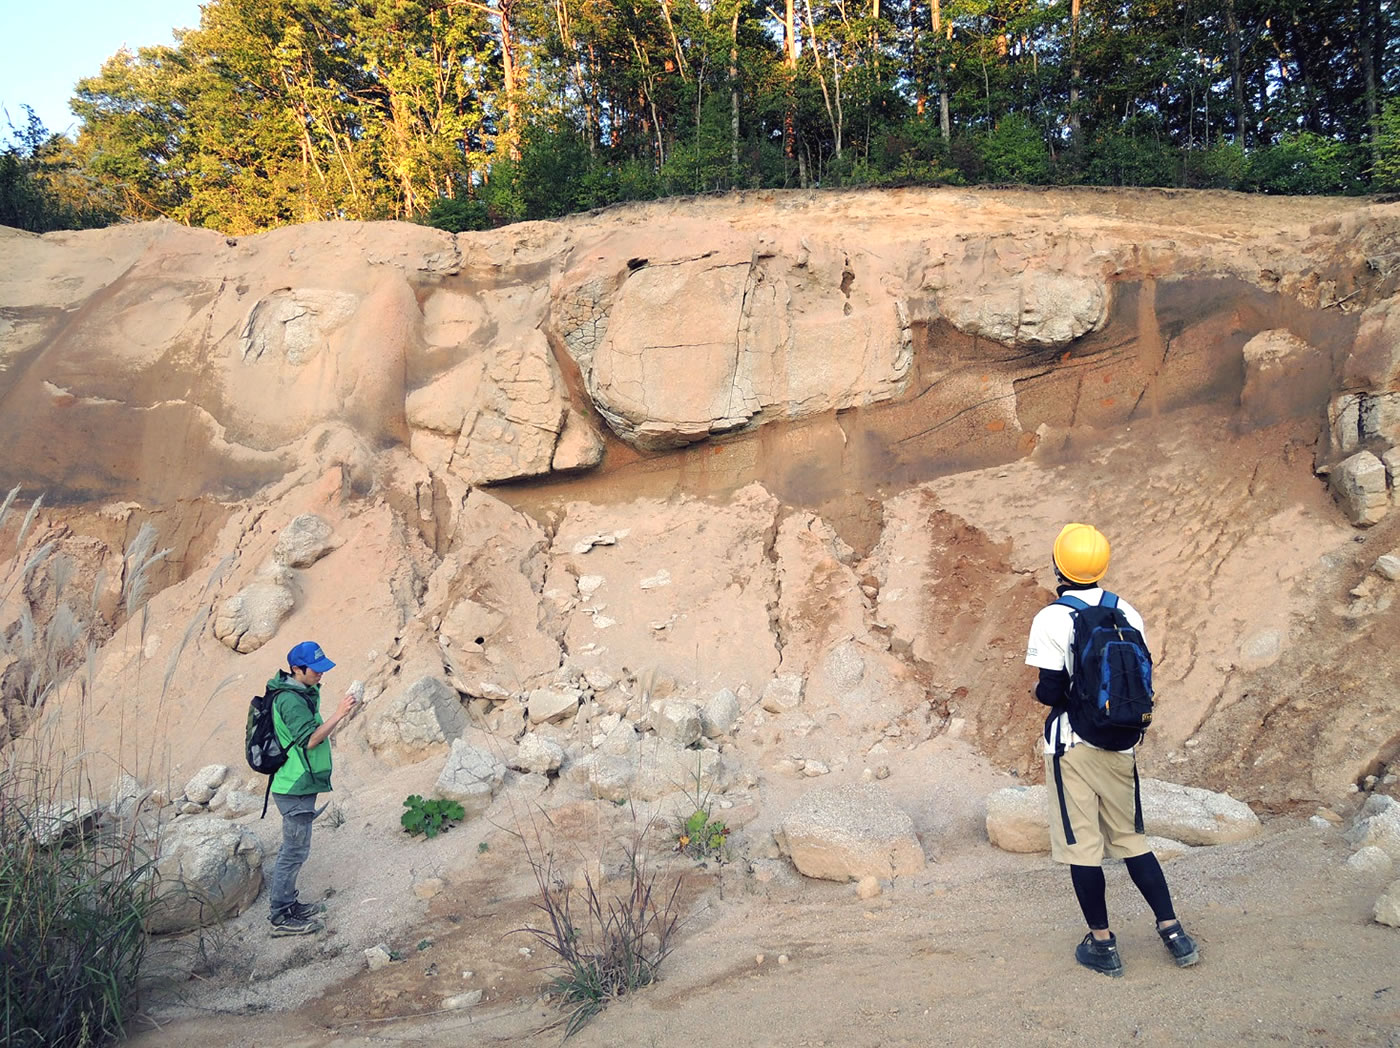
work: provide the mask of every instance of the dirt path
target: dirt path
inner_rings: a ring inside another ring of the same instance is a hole
[[[1255,841],[1191,852],[1165,865],[1179,910],[1201,943],[1203,962],[1188,971],[1172,967],[1153,930],[1149,915],[1121,865],[1109,868],[1109,901],[1126,966],[1126,977],[1113,981],[1076,967],[1071,952],[1082,932],[1066,874],[1046,857],[1009,855],[973,841],[947,851],[920,876],[896,883],[875,900],[859,901],[852,886],[779,878],[764,885],[734,867],[693,904],[678,947],[666,963],[661,983],[609,1008],[569,1042],[579,1048],[622,1045],[833,1046],[864,1048],[942,1044],[1000,1045],[1201,1044],[1400,1045],[1400,933],[1370,921],[1371,906],[1388,877],[1356,874],[1344,864],[1349,851],[1339,832],[1292,817],[1273,820]],[[559,1012],[534,996],[542,979],[534,957],[474,1011],[337,1022],[335,1012],[368,1000],[385,973],[364,973],[293,1012],[183,1019],[132,1038],[131,1048],[165,1048],[211,1041],[234,1048],[396,1045],[560,1044]],[[473,935],[479,951],[521,912],[499,912]],[[499,943],[507,956],[521,943]]]

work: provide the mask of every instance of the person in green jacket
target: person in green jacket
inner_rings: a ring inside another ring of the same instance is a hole
[[[316,806],[317,793],[331,791],[332,754],[328,739],[335,726],[351,713],[356,698],[348,692],[330,718],[323,720],[320,711],[320,680],[335,665],[316,642],[307,641],[297,644],[288,654],[289,671],[280,670],[268,681],[267,690],[273,697],[273,723],[278,739],[288,754],[286,762],[273,776],[269,788],[283,819],[283,842],[269,878],[270,919],[273,937],[319,933],[323,926],[317,915],[325,911],[324,904],[298,902],[296,881],[301,868],[309,856],[313,820],[321,813]]]

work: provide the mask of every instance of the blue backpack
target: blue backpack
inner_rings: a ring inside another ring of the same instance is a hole
[[[1126,750],[1136,745],[1153,718],[1152,657],[1140,632],[1131,626],[1118,605],[1118,597],[1106,591],[1097,607],[1067,593],[1054,602],[1071,609],[1074,626],[1072,647],[1073,665],[1068,704],[1069,723],[1077,734],[1092,745],[1111,750]]]

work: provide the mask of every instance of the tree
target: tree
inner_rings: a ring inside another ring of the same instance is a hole
[[[68,140],[48,131],[30,106],[24,105],[24,124],[17,129],[6,113],[8,131],[0,157],[0,224],[39,233],[104,225],[112,220],[111,212],[86,199],[69,181],[73,166],[63,150]]]

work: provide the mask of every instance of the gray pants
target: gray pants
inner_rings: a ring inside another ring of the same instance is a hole
[[[283,825],[282,843],[268,880],[270,912],[273,916],[298,901],[296,881],[301,868],[309,855],[313,822],[318,813],[316,809],[316,795],[287,795],[272,793],[273,798],[282,815]]]

